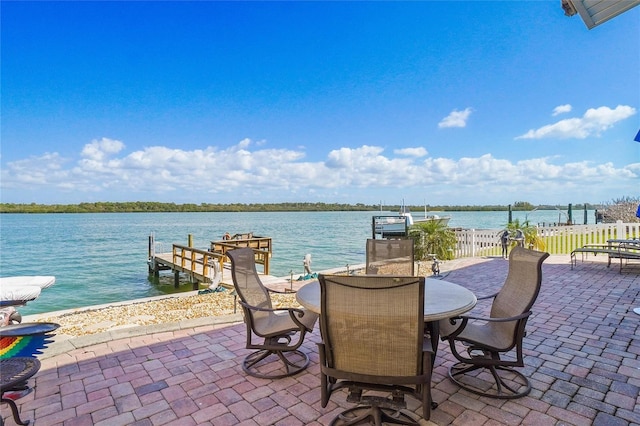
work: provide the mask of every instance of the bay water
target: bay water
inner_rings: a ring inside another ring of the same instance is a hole
[[[164,272],[158,281],[148,275],[148,237],[153,234],[161,252],[170,252],[174,243],[186,245],[190,234],[195,248],[208,249],[211,241],[220,239],[227,231],[231,234],[252,232],[255,236],[272,237],[271,275],[296,278],[303,274],[303,259],[306,254],[312,254],[312,270],[317,271],[365,263],[365,240],[371,237],[372,216],[395,214],[391,212],[370,212],[287,212],[193,213],[108,213],[84,214],[0,214],[0,276],[51,275],[57,277],[54,286],[44,290],[39,298],[17,309],[24,315],[130,300],[192,289],[192,285],[185,280],[178,290],[174,289],[172,273]],[[443,216],[451,216],[449,227],[502,230],[508,221],[508,212],[477,212],[434,212]],[[566,213],[557,210],[541,211],[513,213],[513,219],[529,220],[533,223],[566,221]],[[578,212],[575,222],[582,223],[582,212]],[[587,217],[593,223],[593,211],[589,211]],[[422,212],[414,212],[414,217],[420,217]]]

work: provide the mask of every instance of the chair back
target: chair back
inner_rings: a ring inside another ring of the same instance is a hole
[[[414,275],[414,241],[411,239],[368,239],[366,245],[366,274],[388,275],[401,276],[410,276]]]
[[[272,304],[268,291],[262,283],[257,272],[255,264],[255,257],[253,249],[249,248],[239,248],[227,252],[226,255],[230,258],[232,267],[231,270],[235,290],[242,302],[253,307],[272,309]],[[244,309],[245,314],[250,315],[254,321],[269,316],[269,312],[264,312],[253,310]]]
[[[531,250],[520,247],[514,247],[509,256],[509,267],[507,276],[503,286],[493,301],[490,316],[494,318],[507,317],[513,317],[530,311],[539,293],[542,280],[542,263],[549,255],[548,253]],[[494,323],[502,336],[515,336],[516,329],[522,321],[516,322]]]
[[[404,377],[422,374],[422,354],[424,338],[424,277],[403,276],[359,275],[348,276],[319,274],[321,290],[321,307],[320,324],[323,341],[327,348],[327,363],[329,367],[341,371],[370,376],[372,383],[386,383],[381,377]]]

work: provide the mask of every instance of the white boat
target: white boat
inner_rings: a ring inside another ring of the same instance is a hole
[[[399,237],[406,236],[408,228],[412,225],[435,221],[446,227],[451,218],[450,216],[441,216],[434,214],[427,214],[426,211],[424,217],[418,218],[414,218],[409,209],[403,206],[397,215],[382,215],[374,216],[372,225],[373,231],[373,238],[380,237],[378,238]]]
[[[451,218],[450,216],[440,216],[436,214],[427,214],[426,208],[424,213],[424,217],[418,218],[414,217],[411,213],[407,207],[403,207],[399,213],[401,217],[407,217],[408,226],[421,223],[435,221],[441,223],[443,226],[447,226]]]
[[[377,216],[373,216],[372,224],[373,234],[373,238],[380,238],[399,237],[406,236],[408,227],[407,217],[403,217],[398,215],[394,216],[384,216],[381,215]]]

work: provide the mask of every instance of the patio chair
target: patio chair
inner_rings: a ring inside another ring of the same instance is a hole
[[[460,361],[449,368],[449,377],[462,388],[475,394],[502,399],[511,399],[526,396],[530,391],[531,385],[526,376],[513,367],[524,367],[523,354],[523,342],[527,320],[532,313],[531,309],[539,293],[542,279],[542,263],[550,254],[526,249],[518,246],[513,248],[509,256],[509,270],[505,281],[498,293],[477,299],[493,299],[489,317],[465,315],[439,322],[442,340],[448,340],[453,355]],[[485,368],[490,371],[491,376],[470,373]],[[466,356],[458,350],[459,344],[463,345]]]
[[[254,250],[250,248],[232,249],[226,253],[231,261],[232,277],[236,293],[239,296],[247,331],[246,349],[258,349],[246,357],[243,362],[243,370],[249,375],[262,378],[279,378],[293,375],[305,369],[309,363],[309,357],[303,352],[298,349],[301,345],[307,332],[311,332],[319,316],[302,308],[273,308],[269,291],[262,283],[256,270]],[[284,364],[281,368],[275,369],[267,364],[278,360]],[[261,342],[253,342],[261,339]]]
[[[366,245],[366,274],[406,276],[414,276],[414,241],[411,239],[368,239]]]
[[[417,421],[404,410],[406,406],[405,395],[410,395],[422,402],[422,417],[429,420],[431,408],[431,373],[432,353],[430,341],[424,338],[424,277],[400,276],[395,277],[375,275],[321,275],[319,279],[321,291],[321,308],[320,323],[322,342],[318,344],[321,374],[321,406],[326,407],[333,392],[344,387],[348,389],[347,401],[359,404],[341,413],[332,421],[331,425],[349,425],[371,420],[377,425],[389,423],[417,425]]]

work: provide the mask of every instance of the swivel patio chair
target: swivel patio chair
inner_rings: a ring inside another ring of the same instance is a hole
[[[258,349],[246,357],[243,362],[243,370],[249,375],[262,378],[279,378],[293,375],[305,369],[309,363],[309,357],[299,349],[303,342],[306,333],[313,330],[318,315],[301,308],[273,308],[269,291],[262,283],[256,270],[254,250],[250,248],[233,249],[225,254],[231,259],[232,277],[236,293],[239,296],[247,331],[246,349]],[[274,368],[270,363],[278,360],[284,365],[279,368]],[[253,342],[261,338],[263,342]]]
[[[368,239],[366,245],[366,274],[391,275],[397,275],[414,276],[414,241],[411,239]]]
[[[430,341],[424,338],[424,277],[396,277],[376,275],[320,275],[319,280],[321,291],[321,308],[320,323],[322,342],[318,344],[321,374],[321,406],[326,407],[333,392],[344,387],[348,389],[347,401],[359,404],[339,414],[330,425],[352,425],[370,421],[377,425],[389,423],[411,425],[418,425],[417,420],[405,410],[406,406],[405,395],[411,395],[422,402],[422,417],[429,420],[431,408],[431,373],[432,353]]]
[[[460,361],[449,368],[449,377],[462,388],[475,394],[502,399],[512,399],[525,396],[531,391],[531,385],[526,376],[513,367],[524,367],[523,352],[523,342],[527,320],[532,314],[531,310],[540,290],[542,278],[542,263],[550,254],[526,249],[518,246],[513,248],[509,256],[509,270],[504,284],[498,293],[478,299],[493,299],[489,317],[465,315],[439,322],[442,340],[448,340],[453,355]],[[492,375],[478,374],[480,369],[488,369]],[[466,355],[459,351],[460,346],[465,349]]]

